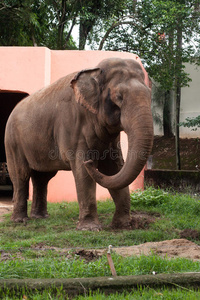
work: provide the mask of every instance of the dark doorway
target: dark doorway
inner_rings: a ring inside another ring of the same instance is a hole
[[[12,186],[7,169],[6,164],[6,159],[4,143],[4,136],[6,123],[9,116],[13,109],[17,104],[19,102],[29,94],[22,92],[6,91],[0,90],[0,201],[2,196],[4,197],[4,196],[12,194]]]

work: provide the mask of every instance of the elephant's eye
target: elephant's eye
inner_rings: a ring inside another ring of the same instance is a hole
[[[123,97],[121,93],[117,93],[116,96],[118,101],[122,102],[123,101]]]

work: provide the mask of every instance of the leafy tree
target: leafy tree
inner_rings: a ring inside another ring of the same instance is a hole
[[[73,3],[77,1],[43,0],[33,0],[35,1],[27,0],[22,1],[20,0],[3,0],[0,4],[0,45],[5,46],[45,46],[54,49],[71,49],[76,48],[75,44],[71,36],[72,29],[75,24],[73,18],[76,13]]]
[[[49,18],[49,26],[48,35],[46,35],[45,43],[48,48],[55,49],[78,49],[72,37],[72,33],[73,29],[76,24],[76,19],[78,15],[77,6],[78,1],[72,0],[66,1],[68,0],[45,0],[49,8],[50,13]]]
[[[133,6],[131,1],[127,1],[126,11],[121,18],[115,18],[107,21],[104,27],[106,31],[100,44],[100,49],[111,50],[117,50],[135,52],[141,57],[148,72],[151,77],[160,84],[160,88],[164,90],[166,95],[164,103],[164,110],[168,112],[169,95],[171,90],[174,90],[174,95],[176,122],[175,129],[177,156],[177,168],[180,168],[179,147],[179,124],[181,96],[181,87],[187,86],[190,80],[187,73],[184,70],[186,62],[192,62],[199,63],[200,59],[200,27],[199,18],[200,6],[199,1],[175,0],[164,1],[152,0],[139,1]],[[167,116],[166,120],[170,119]]]
[[[93,44],[93,40],[98,41],[100,40],[100,33],[104,31],[106,22],[110,19],[114,18],[118,18],[123,15],[126,7],[126,0],[117,0],[113,2],[112,0],[89,0],[91,1],[82,0],[81,3],[79,17],[79,48],[80,50],[84,49],[87,39],[90,44]]]
[[[79,26],[79,43],[78,47],[80,50],[84,50],[87,40],[90,44],[91,40],[90,32],[93,32],[93,27],[97,28],[98,24],[102,24],[106,22],[106,20],[115,16],[120,16],[124,11],[125,0],[117,0],[114,2],[110,0],[44,0],[23,0],[3,0],[0,4],[0,45],[8,46],[9,45],[22,45],[46,46],[52,49],[78,49],[72,37],[72,33],[75,26]],[[98,34],[96,31],[96,38]]]
[[[20,0],[3,0],[0,4],[0,45],[3,46],[32,46],[32,45],[36,46],[42,39],[42,32],[48,29],[47,14],[47,7],[44,1],[37,0],[33,1],[27,0],[22,1]]]

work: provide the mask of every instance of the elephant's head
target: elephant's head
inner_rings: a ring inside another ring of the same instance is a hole
[[[78,73],[71,83],[74,90],[77,101],[92,113],[97,115],[98,121],[107,131],[111,136],[115,135],[121,131],[125,131],[128,137],[128,152],[125,164],[119,172],[112,176],[107,176],[99,172],[95,167],[93,161],[90,160],[85,162],[85,166],[88,172],[93,179],[102,186],[111,189],[119,189],[129,185],[139,174],[146,162],[152,148],[153,138],[153,124],[151,110],[151,98],[150,89],[144,84],[144,74],[142,69],[137,61],[125,59],[113,58],[104,60],[95,69],[89,70],[85,70]]]

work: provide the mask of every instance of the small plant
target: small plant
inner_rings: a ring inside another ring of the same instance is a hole
[[[159,206],[164,203],[168,203],[170,198],[169,194],[163,190],[159,189],[155,189],[151,187],[143,191],[139,191],[136,193],[132,193],[131,196],[131,201],[132,205],[136,205],[148,207],[154,207]]]
[[[192,127],[191,131],[192,130],[193,131],[197,131],[198,128],[200,128],[200,115],[195,118],[191,118],[187,117],[185,121],[186,122],[182,122],[178,125],[190,128]]]

